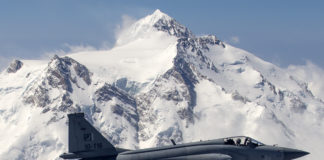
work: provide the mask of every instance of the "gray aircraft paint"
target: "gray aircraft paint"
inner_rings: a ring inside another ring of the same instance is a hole
[[[130,150],[118,148],[115,147],[96,130],[84,117],[84,113],[68,114],[69,122],[69,153],[64,153],[59,157],[66,159],[99,160],[289,160],[301,157],[310,153],[304,151],[293,149],[267,145],[265,145],[249,137],[241,136],[224,138],[206,141],[196,142],[160,147],[135,150]],[[236,143],[238,139],[242,140],[240,144]]]

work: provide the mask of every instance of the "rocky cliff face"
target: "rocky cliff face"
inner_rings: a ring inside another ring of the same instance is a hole
[[[75,53],[63,57],[55,56],[48,62],[28,61],[14,61],[10,66],[7,71],[0,74],[0,129],[5,131],[0,134],[4,138],[0,142],[9,145],[0,149],[0,157],[6,159],[56,159],[60,153],[67,151],[67,135],[66,114],[74,112],[85,112],[87,119],[113,143],[118,146],[131,149],[167,145],[172,138],[177,142],[186,142],[203,139],[211,139],[225,136],[246,135],[260,139],[266,143],[273,143],[307,150],[313,146],[323,149],[323,144],[318,142],[323,134],[324,102],[313,94],[308,84],[296,78],[279,67],[264,61],[245,51],[233,47],[224,43],[213,35],[197,37],[190,30],[162,12],[158,11],[140,20],[127,30],[127,37],[121,37],[118,46],[110,51],[97,51],[86,53]],[[312,154],[313,158],[319,157],[320,151],[315,149]],[[161,42],[161,46],[155,44],[151,46],[152,41]],[[166,68],[162,61],[171,63]],[[131,70],[137,73],[131,73],[127,70]],[[148,59],[148,61],[139,61],[143,59]],[[311,135],[315,138],[307,139]],[[158,53],[153,56],[149,53]]]
[[[44,108],[44,113],[50,110],[67,111],[78,111],[72,108],[73,102],[70,95],[74,93],[74,89],[78,89],[81,90],[85,88],[82,88],[91,85],[91,74],[85,66],[68,57],[61,58],[55,55],[51,60],[48,65],[44,72],[40,81],[34,84],[25,92],[24,101],[27,104],[32,104],[35,106]],[[50,95],[57,94],[54,96]]]
[[[137,97],[139,112],[141,116],[139,125],[140,131],[140,140],[144,142],[153,139],[154,143],[158,145],[165,145],[170,143],[169,140],[171,138],[179,142],[183,141],[182,127],[186,128],[190,125],[195,124],[195,119],[194,108],[197,104],[197,97],[195,89],[195,85],[202,79],[209,79],[200,72],[201,69],[207,69],[213,72],[217,73],[217,69],[211,61],[201,53],[209,49],[207,45],[220,45],[222,48],[226,46],[214,36],[207,36],[209,37],[195,38],[191,38],[187,37],[179,39],[177,43],[177,54],[173,61],[174,66],[164,74],[157,78],[148,92],[138,95]],[[161,127],[160,121],[156,120],[159,117],[167,114],[172,115],[176,122]],[[170,110],[162,110],[160,102],[173,109],[171,113]],[[183,29],[184,33],[181,35],[187,35],[188,29]],[[158,134],[151,134],[157,131],[155,130],[160,130]],[[149,127],[152,130],[148,130]]]
[[[22,62],[18,60],[15,60],[12,62],[11,63],[7,69],[7,72],[10,73],[14,73],[18,71],[23,65],[23,63]]]

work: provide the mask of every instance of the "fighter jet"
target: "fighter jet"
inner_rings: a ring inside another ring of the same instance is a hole
[[[279,147],[277,146],[266,145],[250,137],[242,136],[223,138],[213,140],[196,142],[181,144],[177,144],[172,140],[173,145],[146,149],[132,150],[124,149],[115,147],[84,118],[84,113],[68,114],[68,142],[68,147],[69,153],[64,153],[60,155],[61,158],[66,159],[97,160],[291,160],[310,154],[307,152],[295,149]]]

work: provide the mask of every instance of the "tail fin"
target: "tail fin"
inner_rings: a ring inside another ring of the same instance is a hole
[[[68,134],[69,144],[68,148],[70,153],[86,152],[91,151],[103,150],[108,151],[112,154],[116,154],[116,148],[89,123],[84,117],[84,113],[73,113],[75,114],[70,114],[68,115],[69,121],[69,125]]]

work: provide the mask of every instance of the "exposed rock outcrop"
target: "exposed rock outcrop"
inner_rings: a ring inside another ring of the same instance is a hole
[[[23,64],[24,63],[18,60],[14,60],[14,62],[13,60],[7,69],[7,73],[15,73],[20,69],[22,68]]]

